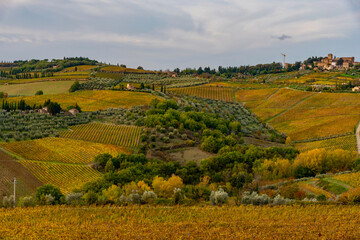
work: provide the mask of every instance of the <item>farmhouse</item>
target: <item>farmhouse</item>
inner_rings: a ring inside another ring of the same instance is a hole
[[[70,113],[75,116],[76,115],[80,112],[79,111],[78,109],[70,109],[69,112]]]
[[[49,112],[48,113],[48,109],[49,108],[45,107],[41,109],[40,108],[39,113],[45,114],[48,114]]]
[[[130,84],[127,84],[127,89],[130,90],[135,90],[136,88]]]
[[[359,92],[360,91],[360,87],[356,86],[357,87],[352,88],[352,92]]]

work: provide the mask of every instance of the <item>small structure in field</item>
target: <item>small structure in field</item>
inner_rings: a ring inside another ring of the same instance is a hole
[[[43,108],[39,110],[39,113],[45,114],[49,114],[48,109],[47,107],[43,107]]]
[[[127,89],[130,90],[135,90],[136,88],[130,84],[127,84]]]
[[[79,113],[79,110],[74,108],[75,109],[71,109],[70,108],[69,113],[75,116],[76,115]]]
[[[355,86],[357,87],[352,88],[352,92],[359,92],[360,91],[360,87],[359,86]]]

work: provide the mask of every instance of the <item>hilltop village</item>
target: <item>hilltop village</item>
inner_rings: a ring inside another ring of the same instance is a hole
[[[335,70],[346,70],[353,69],[356,65],[360,64],[360,62],[356,62],[354,57],[337,57],[335,56],[331,53],[329,53],[327,57],[313,57],[308,59],[302,63],[301,62],[299,70],[304,70],[308,69],[317,70],[328,70],[326,71]],[[296,65],[299,66],[298,63],[292,64],[288,63],[284,63],[284,68],[286,69],[290,67],[295,67]]]

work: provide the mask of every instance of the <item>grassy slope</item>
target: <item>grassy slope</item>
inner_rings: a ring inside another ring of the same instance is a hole
[[[36,91],[41,90],[42,90],[45,95],[49,94],[53,94],[66,93],[74,82],[75,81],[47,81],[45,82],[38,82],[22,84],[2,85],[0,85],[0,92],[3,92],[8,93],[9,96],[15,95],[28,96],[34,95]]]

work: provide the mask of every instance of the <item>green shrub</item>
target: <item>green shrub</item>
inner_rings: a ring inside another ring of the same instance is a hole
[[[43,92],[44,91],[40,90],[36,92],[35,95],[43,95]]]
[[[156,140],[156,135],[152,134],[150,137],[150,140],[153,142],[157,141]]]
[[[41,204],[47,204],[50,202],[51,198],[53,198],[53,202],[52,200],[51,204],[61,204],[64,197],[59,188],[53,186],[53,185],[48,184],[38,188],[36,194],[36,200]]]
[[[227,193],[222,189],[221,189],[217,191],[212,191],[210,197],[210,202],[214,205],[221,205],[226,203],[228,199],[228,193]]]
[[[265,205],[270,203],[270,197],[265,194],[259,195],[258,193],[254,192],[253,191],[250,195],[250,192],[244,192],[242,196],[242,203],[244,204],[261,205]]]
[[[24,207],[30,207],[35,206],[35,201],[32,196],[24,196],[26,197],[22,197],[19,202],[19,206]]]
[[[149,203],[153,201],[153,200],[157,198],[156,194],[152,191],[144,191],[144,192],[141,197],[141,201],[145,203]]]
[[[81,205],[82,203],[82,201],[83,193],[79,193],[81,192],[77,193],[71,193],[67,194],[65,198],[67,206],[68,205],[73,205],[71,206]]]
[[[3,199],[3,203],[2,201],[3,206],[7,208],[12,207],[13,207],[14,203],[14,196],[12,195],[8,196],[5,196]]]
[[[85,193],[82,198],[83,199],[85,204],[90,205],[94,204],[96,203],[98,199],[98,195],[94,192],[90,191],[86,193]]]

